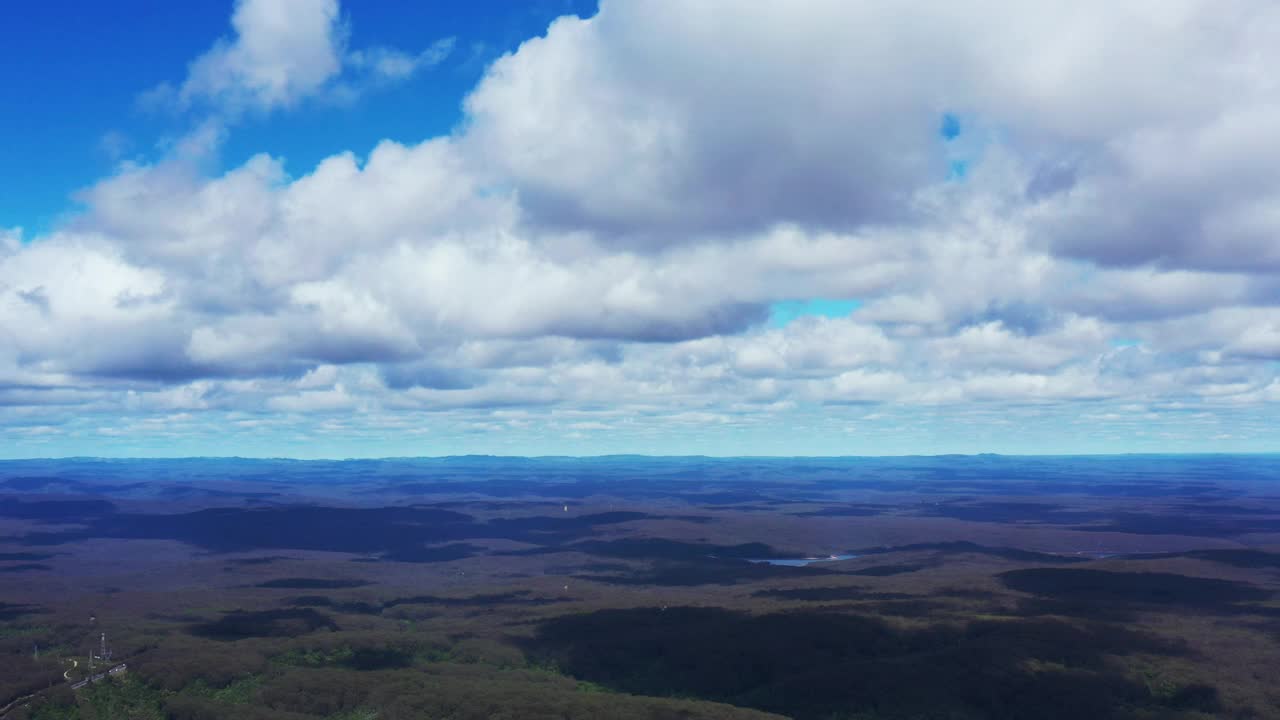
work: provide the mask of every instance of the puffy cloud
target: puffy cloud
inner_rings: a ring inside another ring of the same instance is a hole
[[[907,214],[912,190],[943,173],[941,153],[931,144],[941,106],[903,91],[876,66],[876,55],[888,53],[889,34],[866,33],[855,40],[846,31],[874,18],[858,18],[870,5],[816,2],[799,9],[776,4],[682,6],[675,3],[611,4],[589,21],[562,17],[546,34],[496,62],[466,103],[472,121],[468,133],[476,150],[517,186],[537,218],[561,227],[587,225],[644,239],[668,240],[690,232],[716,232],[766,227],[780,221],[801,220],[839,227]]]
[[[420,70],[437,65],[452,53],[454,38],[442,38],[416,54],[384,46],[348,50],[350,30],[341,18],[338,0],[237,0],[231,17],[232,35],[219,40],[205,53],[191,62],[186,78],[177,88],[164,84],[145,93],[142,98],[146,105],[165,105],[173,103],[182,108],[203,105],[231,116],[247,111],[268,111],[296,106],[305,99],[326,92],[338,98],[352,99],[366,82],[404,81]]]
[[[291,106],[316,91],[341,71],[347,33],[340,23],[338,0],[238,0],[231,19],[235,37],[221,40],[191,64],[188,76],[178,91],[180,101],[188,104],[196,100],[204,100],[234,108],[272,109]]]
[[[1092,355],[1096,356],[1108,349],[1108,334],[1105,325],[1096,319],[1071,316],[1058,327],[1037,335],[1027,335],[1016,332],[999,320],[990,321],[965,327],[952,335],[931,340],[926,345],[930,354],[949,367],[980,369],[984,368],[1020,371],[1047,371]]]
[[[129,264],[115,247],[100,237],[58,234],[0,254],[0,328],[7,347],[23,366],[38,372],[116,375],[146,374],[165,375],[176,348],[166,341],[165,330],[171,320],[172,301],[166,297],[166,278],[161,271]]]
[[[803,4],[709,2],[696,5],[671,2],[605,4],[591,20],[565,19],[495,64],[468,101],[475,144],[522,191],[530,209],[546,222],[677,241],[692,231],[737,230],[791,220],[841,228],[916,219],[918,194],[947,177],[949,157],[937,129],[943,116],[961,118],[955,131],[980,163],[984,145],[1003,143],[1017,153],[1009,194],[1037,196],[1037,214],[1055,247],[1098,260],[1131,264],[1152,260],[1239,268],[1226,249],[1264,251],[1276,228],[1268,218],[1277,182],[1273,144],[1266,141],[1279,97],[1266,69],[1280,61],[1274,38],[1280,11],[1264,0],[1165,3],[1055,2],[1030,5],[991,0],[962,7],[934,3],[925,8],[834,1]]]
[[[1131,266],[1149,262],[1169,267],[1252,272],[1280,270],[1280,249],[1275,241],[1280,232],[1280,178],[1275,169],[1280,163],[1280,150],[1269,139],[1280,120],[1280,91],[1270,90],[1262,97],[1245,97],[1253,106],[1219,108],[1222,114],[1190,127],[1145,126],[1131,136],[1114,140],[1106,157],[1109,172],[1092,174],[1058,198],[1044,204],[1042,226],[1050,234],[1057,250],[1106,264]],[[1280,32],[1280,18],[1270,23]]]

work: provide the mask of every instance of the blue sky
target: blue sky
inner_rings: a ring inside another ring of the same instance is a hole
[[[22,226],[33,231],[47,230],[73,209],[74,193],[110,173],[119,159],[156,157],[160,145],[185,133],[192,119],[163,109],[148,109],[139,100],[140,93],[161,83],[180,82],[188,64],[228,31],[229,2],[176,3],[145,0],[93,3],[53,0],[15,4],[6,10],[6,22],[0,30],[0,81],[7,107],[22,110],[0,114],[1,168],[40,168],[34,173],[5,172],[0,177],[0,227]],[[282,157],[290,170],[302,173],[339,148],[367,151],[384,138],[413,141],[448,133],[461,119],[461,99],[478,81],[490,61],[543,31],[553,18],[566,14],[594,15],[596,3],[565,0],[514,3],[498,0],[457,3],[392,1],[343,5],[342,15],[357,37],[395,47],[418,48],[441,38],[456,37],[456,51],[437,69],[367,94],[359,103],[315,102],[304,112],[261,115],[250,119],[228,137],[218,162],[232,168],[259,151]]]
[[[769,325],[773,327],[784,327],[802,317],[813,316],[840,318],[851,315],[861,304],[857,299],[808,298],[803,300],[779,300],[771,304],[769,310]]]
[[[9,7],[0,41],[0,285],[0,456],[257,455],[312,457],[492,453],[817,454],[1195,452],[1275,451],[1280,444],[1280,220],[1279,89],[1267,81],[1280,53],[1256,27],[1280,27],[1280,8],[1264,0],[1193,1],[1141,18],[1107,3],[991,3],[919,13],[881,3],[593,2],[341,2],[337,0],[75,3],[54,0]]]

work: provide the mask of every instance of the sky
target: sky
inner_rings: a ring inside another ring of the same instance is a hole
[[[1077,0],[892,3],[846,0],[358,3],[321,0],[46,2],[13,4],[0,28],[0,444],[0,457],[217,455],[313,457],[509,454],[853,455],[975,453],[1273,452],[1280,448],[1280,59],[1280,6],[1270,0]]]

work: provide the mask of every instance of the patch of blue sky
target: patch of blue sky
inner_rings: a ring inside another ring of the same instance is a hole
[[[962,125],[958,116],[952,113],[945,113],[942,117],[939,128],[939,135],[946,141],[953,141],[961,135],[962,131]]]
[[[775,302],[770,307],[768,327],[781,328],[802,317],[815,316],[834,318],[846,317],[859,308],[862,304],[861,300],[849,299],[812,298],[805,300],[791,300]]]
[[[978,123],[976,119],[962,116],[952,111],[941,114],[937,127],[937,136],[940,156],[944,159],[942,165],[946,181],[960,183],[969,179],[980,161],[986,148],[994,142],[998,135],[998,129]]]
[[[1142,345],[1142,341],[1135,338],[1115,338],[1110,341],[1111,346],[1115,348],[1119,348],[1134,347]]]
[[[946,165],[947,171],[946,180],[950,182],[960,182],[966,179],[969,172],[972,160],[972,153],[964,146],[972,143],[961,143],[960,139],[964,129],[960,118],[956,113],[947,112],[942,115],[938,127],[938,136],[942,141],[947,159]]]

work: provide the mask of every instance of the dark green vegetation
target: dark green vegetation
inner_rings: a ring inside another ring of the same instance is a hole
[[[357,580],[311,578],[280,578],[257,584],[257,587],[264,588],[311,589],[335,589],[359,587],[372,584],[366,581]]]
[[[1077,568],[1036,568],[1002,573],[999,577],[1009,586],[1017,590],[1058,599],[1110,606],[1135,604],[1142,605],[1169,605],[1183,608],[1228,611],[1241,602],[1266,600],[1272,596],[1271,592],[1249,584],[1217,579],[1189,577],[1172,573],[1132,572],[1118,572]]]
[[[220,640],[236,640],[255,637],[291,637],[305,634],[322,628],[332,630],[339,629],[332,618],[309,608],[292,608],[251,612],[238,610],[226,614],[214,621],[192,625],[189,630],[193,635]]]
[[[950,542],[918,543],[889,547],[866,548],[850,551],[854,554],[863,556],[914,551],[930,551],[939,555],[980,554],[1015,561],[1055,564],[1065,564],[1088,561],[1083,557],[1030,551],[1007,547],[990,547],[967,541],[948,541]]]
[[[831,717],[852,708],[874,708],[878,717],[1029,718],[1140,717],[1146,712],[1219,709],[1216,691],[1194,684],[1161,694],[1122,674],[1119,664],[1106,662],[1107,656],[1140,653],[1174,655],[1184,652],[1180,645],[1118,627],[1044,619],[975,621],[956,626],[900,628],[874,617],[809,611],[752,615],[713,608],[610,610],[556,619],[544,625],[530,646],[576,676],[639,694],[698,696],[808,718]]]
[[[930,458],[790,460],[620,457],[583,460],[479,458],[304,463],[232,460],[0,462],[0,709],[0,719],[98,720],[110,718],[356,720],[412,718],[796,718],[810,720],[1182,719],[1280,717],[1274,670],[1280,662],[1280,461],[1267,458]],[[105,631],[114,658],[128,670],[73,691],[63,677],[83,678]],[[804,567],[760,562],[818,558]]]
[[[52,566],[38,563],[19,563],[21,564],[0,566],[0,573],[20,573],[25,572],[51,570]]]

